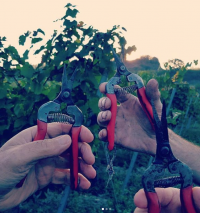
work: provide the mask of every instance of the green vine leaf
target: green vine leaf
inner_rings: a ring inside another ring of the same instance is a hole
[[[34,70],[34,68],[27,62],[26,62],[23,67],[22,67],[20,71],[22,76],[23,76],[29,79],[33,76]]]
[[[42,38],[32,38],[32,39],[31,43],[34,44],[39,42],[43,40]]]
[[[25,34],[20,36],[19,39],[19,45],[22,45],[23,46],[26,41],[26,38],[32,33],[29,31],[28,30]]]

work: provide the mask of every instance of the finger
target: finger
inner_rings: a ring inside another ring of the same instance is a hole
[[[155,189],[158,196],[159,201],[162,207],[165,207],[171,205],[171,208],[180,208],[180,190],[175,188],[157,188]],[[135,194],[134,198],[134,202],[137,207],[140,208],[144,209],[148,207],[148,205],[145,193],[143,189],[141,189]]]
[[[92,165],[87,164],[82,158],[79,158],[79,172],[88,178],[91,179],[95,178],[96,174],[96,172],[94,168],[93,169]],[[56,169],[69,169],[70,167],[70,156],[68,156],[67,159],[65,158],[60,157],[55,160],[55,165]]]
[[[71,130],[72,126],[72,125],[61,123],[51,123],[49,126],[48,124],[47,133],[50,138],[56,137],[60,135],[69,134]],[[92,142],[94,138],[94,137],[90,130],[84,126],[81,126],[81,132],[80,130],[79,140],[81,141],[88,142]]]
[[[66,135],[62,135],[52,139],[48,139],[36,141],[32,143],[28,143],[18,146],[13,147],[13,148],[9,150],[13,153],[11,155],[10,153],[9,163],[11,167],[12,168],[16,170],[16,168],[20,168],[18,169],[24,168],[24,170],[27,170],[26,166],[35,164],[38,160],[51,157],[57,156],[59,155],[67,149],[68,149],[71,144],[71,140],[70,136]]]
[[[94,139],[94,137],[90,130],[84,126],[81,126],[81,131],[80,132],[79,139],[80,141],[89,143],[93,141]]]
[[[57,184],[63,184],[70,185],[70,170],[68,169],[62,170],[64,169],[56,169],[53,176],[52,181],[52,183]],[[79,173],[78,176],[80,182],[79,183],[79,187],[83,189],[88,189],[91,185],[91,184],[84,176]]]
[[[3,145],[6,147],[11,146],[16,145],[14,146],[18,145],[25,144],[33,141],[35,136],[37,132],[37,126],[33,126],[33,127],[28,128],[22,131],[9,140],[8,142]],[[60,135],[68,134],[70,132],[72,125],[68,124],[60,123],[49,123],[47,127],[47,131],[46,138],[52,138],[56,137]]]
[[[149,80],[149,81],[146,86],[146,93],[147,97],[149,100],[153,100],[156,107],[156,108],[159,107],[161,108],[162,105],[160,99],[160,94],[158,82],[154,79],[153,79]]]
[[[95,157],[92,152],[91,147],[87,144],[89,143],[84,142],[80,142],[78,143],[79,151],[79,155],[83,160],[84,161],[89,165],[93,165],[95,162]],[[68,150],[64,152],[60,156],[56,158],[56,162],[57,166],[63,166],[60,168],[67,168],[65,167],[69,166],[70,158],[70,151]]]
[[[109,98],[105,97],[104,97],[100,99],[98,103],[98,106],[101,111],[103,111],[109,109],[111,106],[111,100]]]
[[[3,151],[3,149],[5,149],[10,146],[12,147],[14,145],[20,145],[28,143],[32,141],[33,141],[37,131],[37,126],[33,126],[33,127],[26,129],[17,134],[1,147]],[[46,138],[54,138],[60,135],[69,134],[69,133],[71,130],[72,125],[68,124],[60,123],[50,123],[49,125],[48,123]],[[84,126],[82,126],[81,131],[79,137],[80,141],[91,142],[93,141],[94,137],[90,130],[88,129]]]
[[[104,127],[107,126],[107,125],[109,122],[111,118],[111,111],[107,110],[108,111],[103,111],[98,114],[97,118],[97,122],[100,126]]]
[[[102,82],[104,83],[101,83],[99,87],[99,91],[104,94],[106,93],[106,86],[107,82]]]
[[[95,162],[95,158],[93,154],[90,146],[86,143],[80,143],[78,144],[79,150],[79,156],[81,156],[84,162],[90,165],[93,165]]]
[[[148,209],[147,208],[143,209],[139,208],[136,208],[134,212],[135,213],[148,213]]]
[[[86,163],[81,159],[79,159],[79,162],[80,170],[79,170],[81,174],[82,174],[86,177],[90,179],[94,179],[96,176],[96,170],[90,165],[89,165]]]
[[[147,208],[147,201],[145,193],[143,189],[141,189],[135,194],[134,199],[134,203],[137,207],[142,208]]]
[[[100,140],[105,141],[107,141],[107,130],[106,129],[102,129],[99,133],[99,135],[98,135]]]

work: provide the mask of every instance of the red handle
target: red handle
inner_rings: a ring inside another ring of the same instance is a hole
[[[37,132],[35,138],[34,136],[34,141],[39,140],[43,140],[45,137],[47,130],[47,123],[41,121],[37,119]],[[27,175],[15,186],[18,188],[22,187],[23,184],[25,180]]]
[[[115,125],[116,120],[117,108],[117,100],[115,94],[108,94],[107,92],[106,96],[111,100],[111,119],[107,127],[108,140],[109,144],[108,143],[108,148],[110,151],[113,150],[114,146],[114,141]]]
[[[182,212],[185,213],[196,213],[193,202],[192,195],[192,186],[188,186],[187,188],[181,189],[180,190],[180,196],[182,208]]]
[[[34,141],[41,140],[45,139],[45,138],[47,131],[47,123],[41,121],[37,119],[37,132],[35,138],[34,136]]]
[[[153,110],[151,105],[148,99],[147,98],[145,90],[145,87],[143,87],[137,90],[137,95],[144,111],[146,114],[150,122],[153,129],[154,130],[155,130],[153,118]]]
[[[157,192],[145,192],[147,198],[148,204],[148,213],[160,213],[161,209],[160,203],[159,202],[158,197],[156,193]]]
[[[77,189],[78,185],[78,140],[81,129],[81,127],[72,127],[72,144],[71,146],[72,150],[71,157],[71,161],[70,165],[71,165],[70,171],[71,177],[70,175],[71,184],[71,188],[73,189]]]

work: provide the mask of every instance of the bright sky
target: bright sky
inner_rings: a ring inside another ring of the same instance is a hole
[[[128,42],[128,45],[136,45],[137,51],[132,53],[127,59],[132,60],[138,58],[142,55],[148,55],[157,57],[160,61],[162,68],[164,63],[170,59],[177,58],[182,60],[186,63],[199,59],[198,67],[200,67],[200,0],[126,0],[122,1],[118,0],[70,0],[72,1],[61,0],[0,0],[0,36],[6,36],[9,43],[15,46],[21,54],[25,49],[19,47],[18,42],[19,36],[28,30],[32,31],[40,28],[44,30],[48,40],[56,25],[52,22],[65,14],[65,10],[64,6],[68,3],[72,3],[79,11],[77,18],[80,21],[82,21],[89,26],[90,25],[102,32],[106,32],[107,29],[111,29],[113,25],[121,25],[127,29],[124,35]],[[36,63],[41,60],[31,56],[29,61]]]

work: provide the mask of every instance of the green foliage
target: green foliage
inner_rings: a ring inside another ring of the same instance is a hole
[[[63,64],[67,65],[68,74],[70,75],[77,66],[80,70],[76,77],[76,81],[74,84],[73,95],[75,103],[82,109],[86,123],[91,125],[90,128],[93,132],[97,131],[96,116],[98,112],[98,107],[97,105],[98,99],[96,95],[101,77],[104,72],[109,73],[109,76],[113,75],[114,69],[109,42],[113,44],[116,40],[120,43],[126,42],[120,31],[120,26],[115,26],[106,33],[102,33],[90,26],[83,25],[83,22],[77,22],[76,17],[78,11],[72,4],[66,4],[66,15],[57,21],[62,22],[61,33],[55,30],[51,38],[34,53],[35,55],[43,53],[41,62],[37,67],[33,67],[27,60],[29,56],[29,51],[37,43],[44,39],[45,33],[42,29],[38,29],[32,32],[28,31],[19,37],[19,44],[24,45],[27,40],[31,40],[31,47],[24,52],[22,58],[14,46],[4,47],[6,37],[0,38],[0,61],[2,61],[3,66],[0,67],[0,84],[1,88],[0,101],[1,105],[0,110],[1,113],[0,118],[1,127],[0,125],[1,145],[12,136],[23,129],[36,124],[37,114],[38,108],[44,103],[49,100],[53,100],[60,90],[62,74]],[[132,47],[128,47],[130,52]]]

